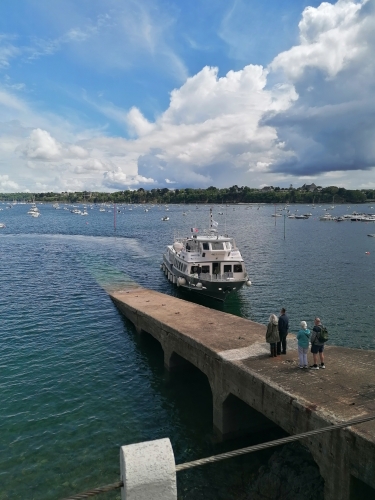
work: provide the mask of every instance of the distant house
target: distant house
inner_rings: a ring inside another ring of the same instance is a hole
[[[274,187],[272,186],[265,186],[260,190],[263,191],[274,191]]]
[[[315,183],[313,183],[309,185],[305,184],[302,186],[301,190],[304,190],[310,192],[315,192],[313,191],[317,190],[317,185],[316,187]]]

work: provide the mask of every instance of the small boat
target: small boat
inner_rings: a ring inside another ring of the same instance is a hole
[[[295,219],[309,219],[309,216],[305,215],[295,215]]]
[[[277,214],[273,214],[270,216],[275,217],[282,217],[282,214],[275,213]]]
[[[368,234],[369,237],[375,237],[375,234]]]
[[[169,221],[169,217],[168,216],[164,216],[164,218],[163,216],[161,220],[164,221]]]
[[[3,223],[0,223],[0,228],[4,228],[7,226]]]

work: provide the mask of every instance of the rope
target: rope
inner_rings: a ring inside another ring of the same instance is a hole
[[[319,429],[283,438],[265,443],[244,448],[201,459],[178,465],[176,465],[176,472],[178,472],[192,468],[220,461],[229,458],[235,457],[288,443],[312,436],[339,429],[367,422],[375,419],[375,415],[367,417],[353,420],[345,423],[333,425]],[[90,490],[64,499],[62,500],[79,500],[88,498],[106,492],[118,489],[124,486],[123,482],[119,480],[119,482],[96,488]]]
[[[354,420],[341,424],[335,424],[327,427],[288,437],[240,449],[209,457],[181,464],[176,466],[176,472],[178,472],[199,466],[220,461],[226,459],[269,448],[292,442],[298,440],[326,432],[343,428],[353,425],[355,425],[370,421],[375,419],[375,416],[374,416]]]
[[[121,481],[114,483],[104,486],[92,489],[82,493],[72,496],[68,497],[62,500],[79,500],[88,498],[92,497],[101,493],[108,492],[123,487],[123,483],[124,482]]]

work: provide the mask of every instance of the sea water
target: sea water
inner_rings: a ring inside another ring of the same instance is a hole
[[[375,232],[375,224],[358,222],[323,222],[318,219],[324,207],[316,208],[308,221],[271,217],[275,207],[267,205],[212,207],[220,231],[234,237],[243,255],[252,285],[229,297],[225,304],[181,291],[169,283],[160,269],[162,251],[177,235],[189,234],[191,227],[208,228],[209,206],[153,206],[146,213],[143,206],[116,206],[116,231],[113,208],[108,206],[105,213],[90,207],[85,217],[47,205],[39,205],[41,216],[35,219],[27,215],[28,206],[1,204],[0,220],[8,226],[0,231],[0,315],[1,321],[0,392],[0,499],[58,499],[94,487],[117,481],[119,477],[119,446],[168,436],[171,440],[177,464],[272,438],[272,434],[216,444],[212,432],[212,398],[208,382],[202,374],[170,375],[164,370],[162,349],[157,342],[137,335],[132,324],[122,317],[109,298],[107,291],[141,285],[266,324],[270,314],[286,306],[292,331],[298,331],[301,319],[312,326],[314,317],[319,315],[330,332],[330,344],[366,349],[374,349],[373,317],[375,293],[375,239],[366,235]],[[178,496],[185,500],[243,498],[249,481],[270,454],[266,452],[195,469],[178,474]],[[331,211],[334,215],[355,211],[371,212],[370,206],[340,206]],[[288,210],[304,213],[312,208],[295,205]],[[118,491],[99,498],[120,498]],[[170,221],[160,220],[168,214]]]

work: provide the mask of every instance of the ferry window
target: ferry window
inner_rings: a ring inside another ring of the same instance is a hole
[[[185,263],[183,266],[183,272],[186,272],[187,266]]]
[[[234,264],[234,272],[242,272],[243,268],[242,270],[242,265],[240,264]]]
[[[225,242],[225,246],[227,250],[231,250],[231,244],[229,242]]]
[[[205,251],[209,250],[209,244],[206,242],[204,242],[203,245],[203,250],[207,250]]]
[[[210,273],[210,267],[209,265],[206,265],[202,266],[202,273]]]
[[[221,242],[213,242],[211,243],[212,249],[213,250],[223,250],[223,243]]]
[[[190,274],[194,274],[197,273],[197,266],[192,266],[191,269]]]
[[[232,265],[224,265],[224,273],[228,273],[232,272]]]

